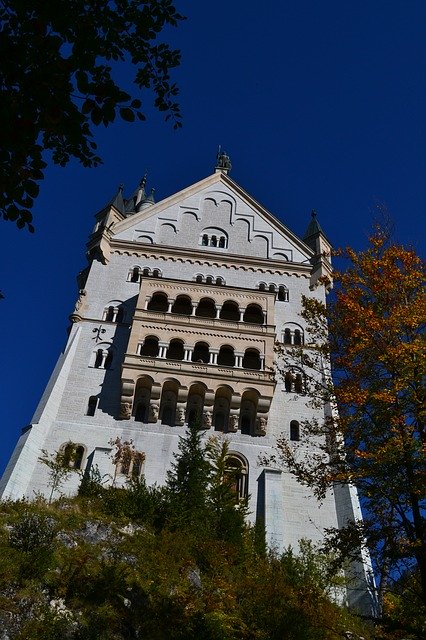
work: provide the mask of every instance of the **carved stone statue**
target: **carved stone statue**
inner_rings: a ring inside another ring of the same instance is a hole
[[[159,411],[159,405],[154,403],[151,403],[149,407],[149,416],[148,421],[151,422],[156,422],[158,421]]]
[[[262,436],[266,435],[267,421],[267,417],[263,416],[258,416],[256,422],[256,434],[258,435],[262,435]]]
[[[121,403],[120,412],[120,418],[123,419],[130,419],[131,415],[131,403],[129,402],[123,402]]]
[[[204,411],[203,413],[202,426],[204,429],[208,429],[211,428],[212,424],[212,412],[210,411]]]
[[[176,417],[176,424],[179,425],[183,425],[185,421],[185,408],[183,407],[179,407],[177,408]]]
[[[239,416],[238,414],[231,414],[229,419],[229,423],[228,430],[234,432],[235,432],[238,430]]]
[[[86,295],[86,290],[82,289],[80,289],[78,298],[76,302],[74,312],[78,312],[81,307],[83,303],[84,299],[84,298]]]

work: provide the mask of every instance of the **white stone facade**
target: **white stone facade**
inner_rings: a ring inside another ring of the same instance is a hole
[[[79,446],[83,456],[78,463],[82,471],[96,464],[101,474],[116,475],[111,458],[111,439],[132,440],[137,450],[145,453],[143,472],[148,484],[162,484],[192,409],[202,421],[206,439],[212,434],[229,439],[231,451],[244,462],[245,483],[252,520],[264,519],[269,544],[281,550],[291,545],[296,550],[301,537],[321,542],[323,528],[338,526],[342,519],[356,515],[359,508],[355,492],[328,496],[321,505],[288,472],[261,467],[258,456],[274,453],[275,438],[282,434],[290,439],[290,427],[313,415],[303,394],[303,370],[293,372],[286,385],[274,370],[274,341],[303,343],[303,321],[300,316],[302,294],[325,300],[325,284],[332,270],[323,253],[329,245],[320,231],[303,242],[231,180],[225,168],[156,205],[144,197],[143,184],[131,205],[118,198],[97,215],[97,224],[88,244],[89,264],[73,314],[69,338],[28,429],[22,434],[0,484],[0,495],[13,498],[49,493],[47,469],[38,459],[42,448],[54,453],[70,441]],[[71,493],[77,489],[76,473],[63,489]]]

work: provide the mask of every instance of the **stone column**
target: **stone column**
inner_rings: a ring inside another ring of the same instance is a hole
[[[240,309],[240,315],[239,322],[243,322],[244,312],[245,314],[246,309]]]
[[[217,305],[216,308],[216,319],[220,319],[220,314],[222,307],[222,305]]]
[[[187,362],[191,362],[192,360],[192,356],[194,348],[193,346],[184,346],[184,356],[183,360]]]
[[[158,358],[162,358],[162,359],[166,358],[166,352],[168,348],[168,343],[163,342],[159,342],[159,351]]]
[[[209,360],[209,364],[217,365],[217,361],[219,350],[217,349],[210,349],[210,353],[209,354],[210,358]]]
[[[108,351],[106,350],[102,350],[102,359],[100,364],[99,367],[100,368],[104,369],[105,367],[105,363],[108,356]]]
[[[192,311],[191,315],[194,316],[195,316],[196,311],[198,304],[197,302],[192,302]]]
[[[235,367],[240,368],[242,368],[242,362],[244,355],[244,354],[240,352],[236,352],[238,353],[235,353]]]
[[[112,322],[116,322],[117,317],[118,313],[118,309],[119,308],[115,307],[113,309],[112,321],[111,319]]]
[[[150,301],[150,297],[148,296],[147,295],[145,299],[144,310],[147,310],[148,305]]]
[[[264,310],[262,311],[263,315],[263,324],[266,325],[267,323],[267,314],[266,310]]]
[[[264,370],[265,356],[264,354],[260,354],[260,369],[263,370]]]
[[[169,298],[168,305],[167,313],[171,313],[172,307],[175,301],[176,300],[170,300]]]

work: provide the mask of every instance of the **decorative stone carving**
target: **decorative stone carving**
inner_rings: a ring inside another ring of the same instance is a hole
[[[176,424],[180,426],[181,426],[184,424],[185,420],[185,408],[183,407],[179,407],[177,408],[176,417]]]
[[[80,289],[79,291],[79,295],[75,305],[74,312],[78,312],[82,305],[84,301],[84,297],[86,296],[86,290],[84,289]]]
[[[231,414],[229,419],[228,430],[231,432],[235,432],[238,430],[239,418],[239,414]]]
[[[129,402],[123,402],[121,403],[120,412],[120,419],[130,419],[131,415],[131,403]]]
[[[266,436],[267,422],[267,417],[265,416],[257,416],[256,425],[256,435]]]
[[[210,411],[204,411],[203,414],[202,422],[202,426],[204,429],[208,429],[211,428],[212,424],[212,412]]]
[[[149,407],[149,416],[148,421],[151,422],[156,422],[158,421],[159,413],[159,405],[154,403],[151,403]]]

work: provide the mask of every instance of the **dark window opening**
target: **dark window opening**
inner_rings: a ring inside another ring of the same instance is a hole
[[[277,297],[278,301],[288,301],[289,299],[289,294],[288,289],[284,286],[279,286],[278,291],[278,295]]]
[[[202,236],[202,246],[208,246],[209,240],[207,233]]]
[[[226,301],[223,305],[221,309],[219,317],[224,320],[229,320],[238,322],[240,318],[239,308],[237,303],[230,301]]]
[[[94,416],[97,407],[98,397],[96,396],[90,396],[88,402],[86,413],[87,416]]]
[[[192,356],[192,362],[209,363],[209,348],[207,344],[202,342],[200,342],[195,345]]]
[[[110,369],[112,364],[113,358],[113,354],[111,350],[109,350],[106,357],[104,365],[105,370],[106,369]]]
[[[182,341],[178,340],[172,340],[169,345],[166,355],[166,359],[177,360],[184,360],[184,346]]]
[[[246,349],[242,362],[243,368],[250,369],[261,370],[261,364],[260,355],[258,351],[254,349]]]
[[[242,434],[246,435],[250,435],[251,431],[251,420],[250,416],[246,415],[243,415],[241,421],[241,427],[240,429]]]
[[[235,366],[235,361],[234,348],[227,346],[221,346],[219,352],[217,360],[217,364],[219,365],[232,367]]]
[[[152,357],[157,357],[159,352],[158,338],[154,337],[147,337],[144,342],[140,350],[140,355]]]
[[[216,310],[215,303],[212,299],[208,298],[203,298],[198,304],[195,315],[199,317],[212,318],[216,318]]]
[[[148,407],[144,402],[139,402],[137,405],[135,415],[135,421],[140,422],[145,422],[147,421],[147,417]]]
[[[300,439],[300,430],[299,423],[294,420],[290,422],[290,440],[293,441],[299,441]]]
[[[210,246],[215,247],[217,247],[217,237],[214,235],[211,237]]]
[[[243,321],[248,323],[255,324],[263,324],[264,320],[262,308],[257,305],[248,305],[243,317]]]
[[[96,356],[94,366],[96,368],[100,368],[102,364],[103,360],[103,351],[102,349],[98,349],[96,353]]]
[[[186,296],[178,296],[175,301],[172,307],[171,312],[175,314],[186,315],[192,315],[192,306],[191,299]]]
[[[223,236],[221,236],[219,240],[219,247],[221,248],[225,248],[226,246],[226,238]]]
[[[130,282],[137,282],[139,281],[140,271],[139,267],[135,267],[132,271]]]
[[[152,297],[147,306],[147,309],[150,310],[160,312],[167,312],[168,308],[168,300],[166,294],[162,293],[155,293]]]
[[[284,344],[291,344],[291,333],[290,329],[285,329],[284,334]]]
[[[302,345],[303,341],[302,338],[302,334],[300,330],[295,330],[294,335],[294,344],[297,345]]]

